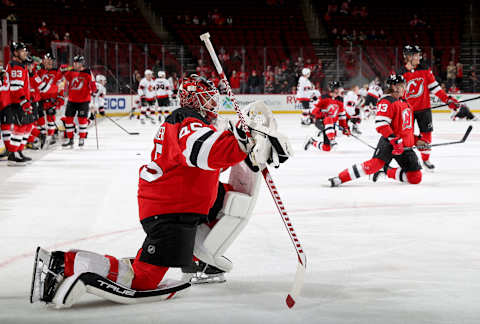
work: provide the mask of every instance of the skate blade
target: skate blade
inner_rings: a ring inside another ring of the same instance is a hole
[[[34,261],[33,272],[32,277],[30,299],[30,303],[34,303],[42,300],[42,292],[44,287],[43,285],[45,278],[46,274],[44,271],[45,268],[48,268],[49,262],[50,264],[51,254],[47,251],[39,247],[37,247],[36,253]]]
[[[219,274],[221,275],[199,276],[201,277],[195,276],[193,276],[190,281],[190,282],[192,285],[203,284],[214,284],[227,282],[223,274]]]

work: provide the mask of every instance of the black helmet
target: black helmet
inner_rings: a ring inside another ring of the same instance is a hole
[[[13,42],[10,44],[10,48],[11,52],[12,53],[18,50],[27,50],[27,49],[26,45],[22,42]]]
[[[386,81],[387,85],[392,86],[392,85],[396,85],[401,83],[405,83],[406,82],[404,77],[400,74],[393,74],[389,76]]]
[[[85,63],[85,58],[81,55],[77,55],[73,58],[73,62]]]
[[[44,59],[48,59],[55,60],[56,58],[52,52],[48,52],[44,55]]]
[[[342,87],[342,85],[341,81],[330,81],[328,84],[328,88],[330,91],[334,91],[334,90]]]
[[[403,49],[403,55],[412,55],[417,53],[421,53],[422,51],[420,47],[421,46],[415,45],[405,45]]]

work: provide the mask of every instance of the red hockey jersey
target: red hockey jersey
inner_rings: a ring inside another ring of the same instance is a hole
[[[30,94],[31,102],[37,102],[41,100],[40,92],[39,88],[42,83],[42,82],[41,78],[37,75],[38,74],[34,72],[29,74],[30,90]]]
[[[30,100],[30,92],[28,71],[24,63],[20,63],[15,61],[10,61],[7,66],[6,71],[8,75],[10,86],[10,94],[9,98],[10,104],[18,104],[24,100]]]
[[[156,215],[178,213],[193,213],[207,215],[216,198],[220,169],[225,169],[242,161],[246,158],[246,154],[241,150],[235,137],[230,131],[218,131],[199,114],[190,108],[179,108],[170,115],[160,127],[154,139],[154,147],[151,153],[151,162],[141,167],[140,172],[138,191],[138,199],[140,220]]]
[[[329,95],[323,95],[319,101],[316,104],[312,112],[313,117],[316,119],[329,117],[335,122],[338,120],[341,126],[344,127],[346,126],[346,115],[345,110],[343,104],[343,98],[341,101],[338,96],[337,98],[333,98]]]
[[[375,121],[376,125],[376,129],[383,137],[387,138],[393,134],[395,136],[403,139],[403,145],[406,147],[412,147],[414,144],[414,134],[413,111],[408,103],[402,99],[396,99],[390,95],[386,95],[380,99],[377,105],[377,111]]]
[[[42,68],[37,72],[42,81],[39,87],[41,98],[41,100],[54,99],[57,97],[59,91],[57,83],[63,77],[62,73],[55,69],[45,69],[42,65]]]
[[[65,78],[68,82],[68,101],[77,103],[90,102],[91,98],[91,93],[97,92],[96,86],[91,73],[89,69],[84,70],[80,71],[71,70],[64,73]]]
[[[404,66],[396,73],[403,75],[406,81],[406,91],[405,96],[408,102],[415,112],[431,108],[430,97],[430,93],[434,94],[441,100],[446,103],[448,99],[448,95],[441,88],[439,84],[436,80],[431,70],[425,66],[419,65],[415,70],[407,70]]]

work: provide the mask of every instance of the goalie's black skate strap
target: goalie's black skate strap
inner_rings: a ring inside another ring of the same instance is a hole
[[[157,289],[141,291],[131,289],[120,285],[95,273],[88,272],[80,275],[77,280],[81,280],[86,287],[88,292],[98,296],[118,303],[127,304],[131,304],[143,302],[150,302],[164,300],[172,298],[176,293],[190,287],[190,283],[180,282]],[[64,299],[64,303],[69,294],[68,292]],[[74,287],[75,283],[71,286]]]

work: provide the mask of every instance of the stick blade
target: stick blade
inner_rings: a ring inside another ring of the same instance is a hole
[[[296,300],[299,295],[300,295],[304,282],[304,278],[306,270],[306,258],[304,254],[302,254],[302,258],[301,259],[299,255],[299,261],[303,261],[297,264],[297,270],[295,276],[294,282],[290,292],[286,298],[286,303],[287,307],[291,309],[296,304]]]
[[[469,135],[473,128],[473,127],[471,124],[467,129],[467,130],[463,138],[462,137],[462,142],[465,142],[467,139]]]

